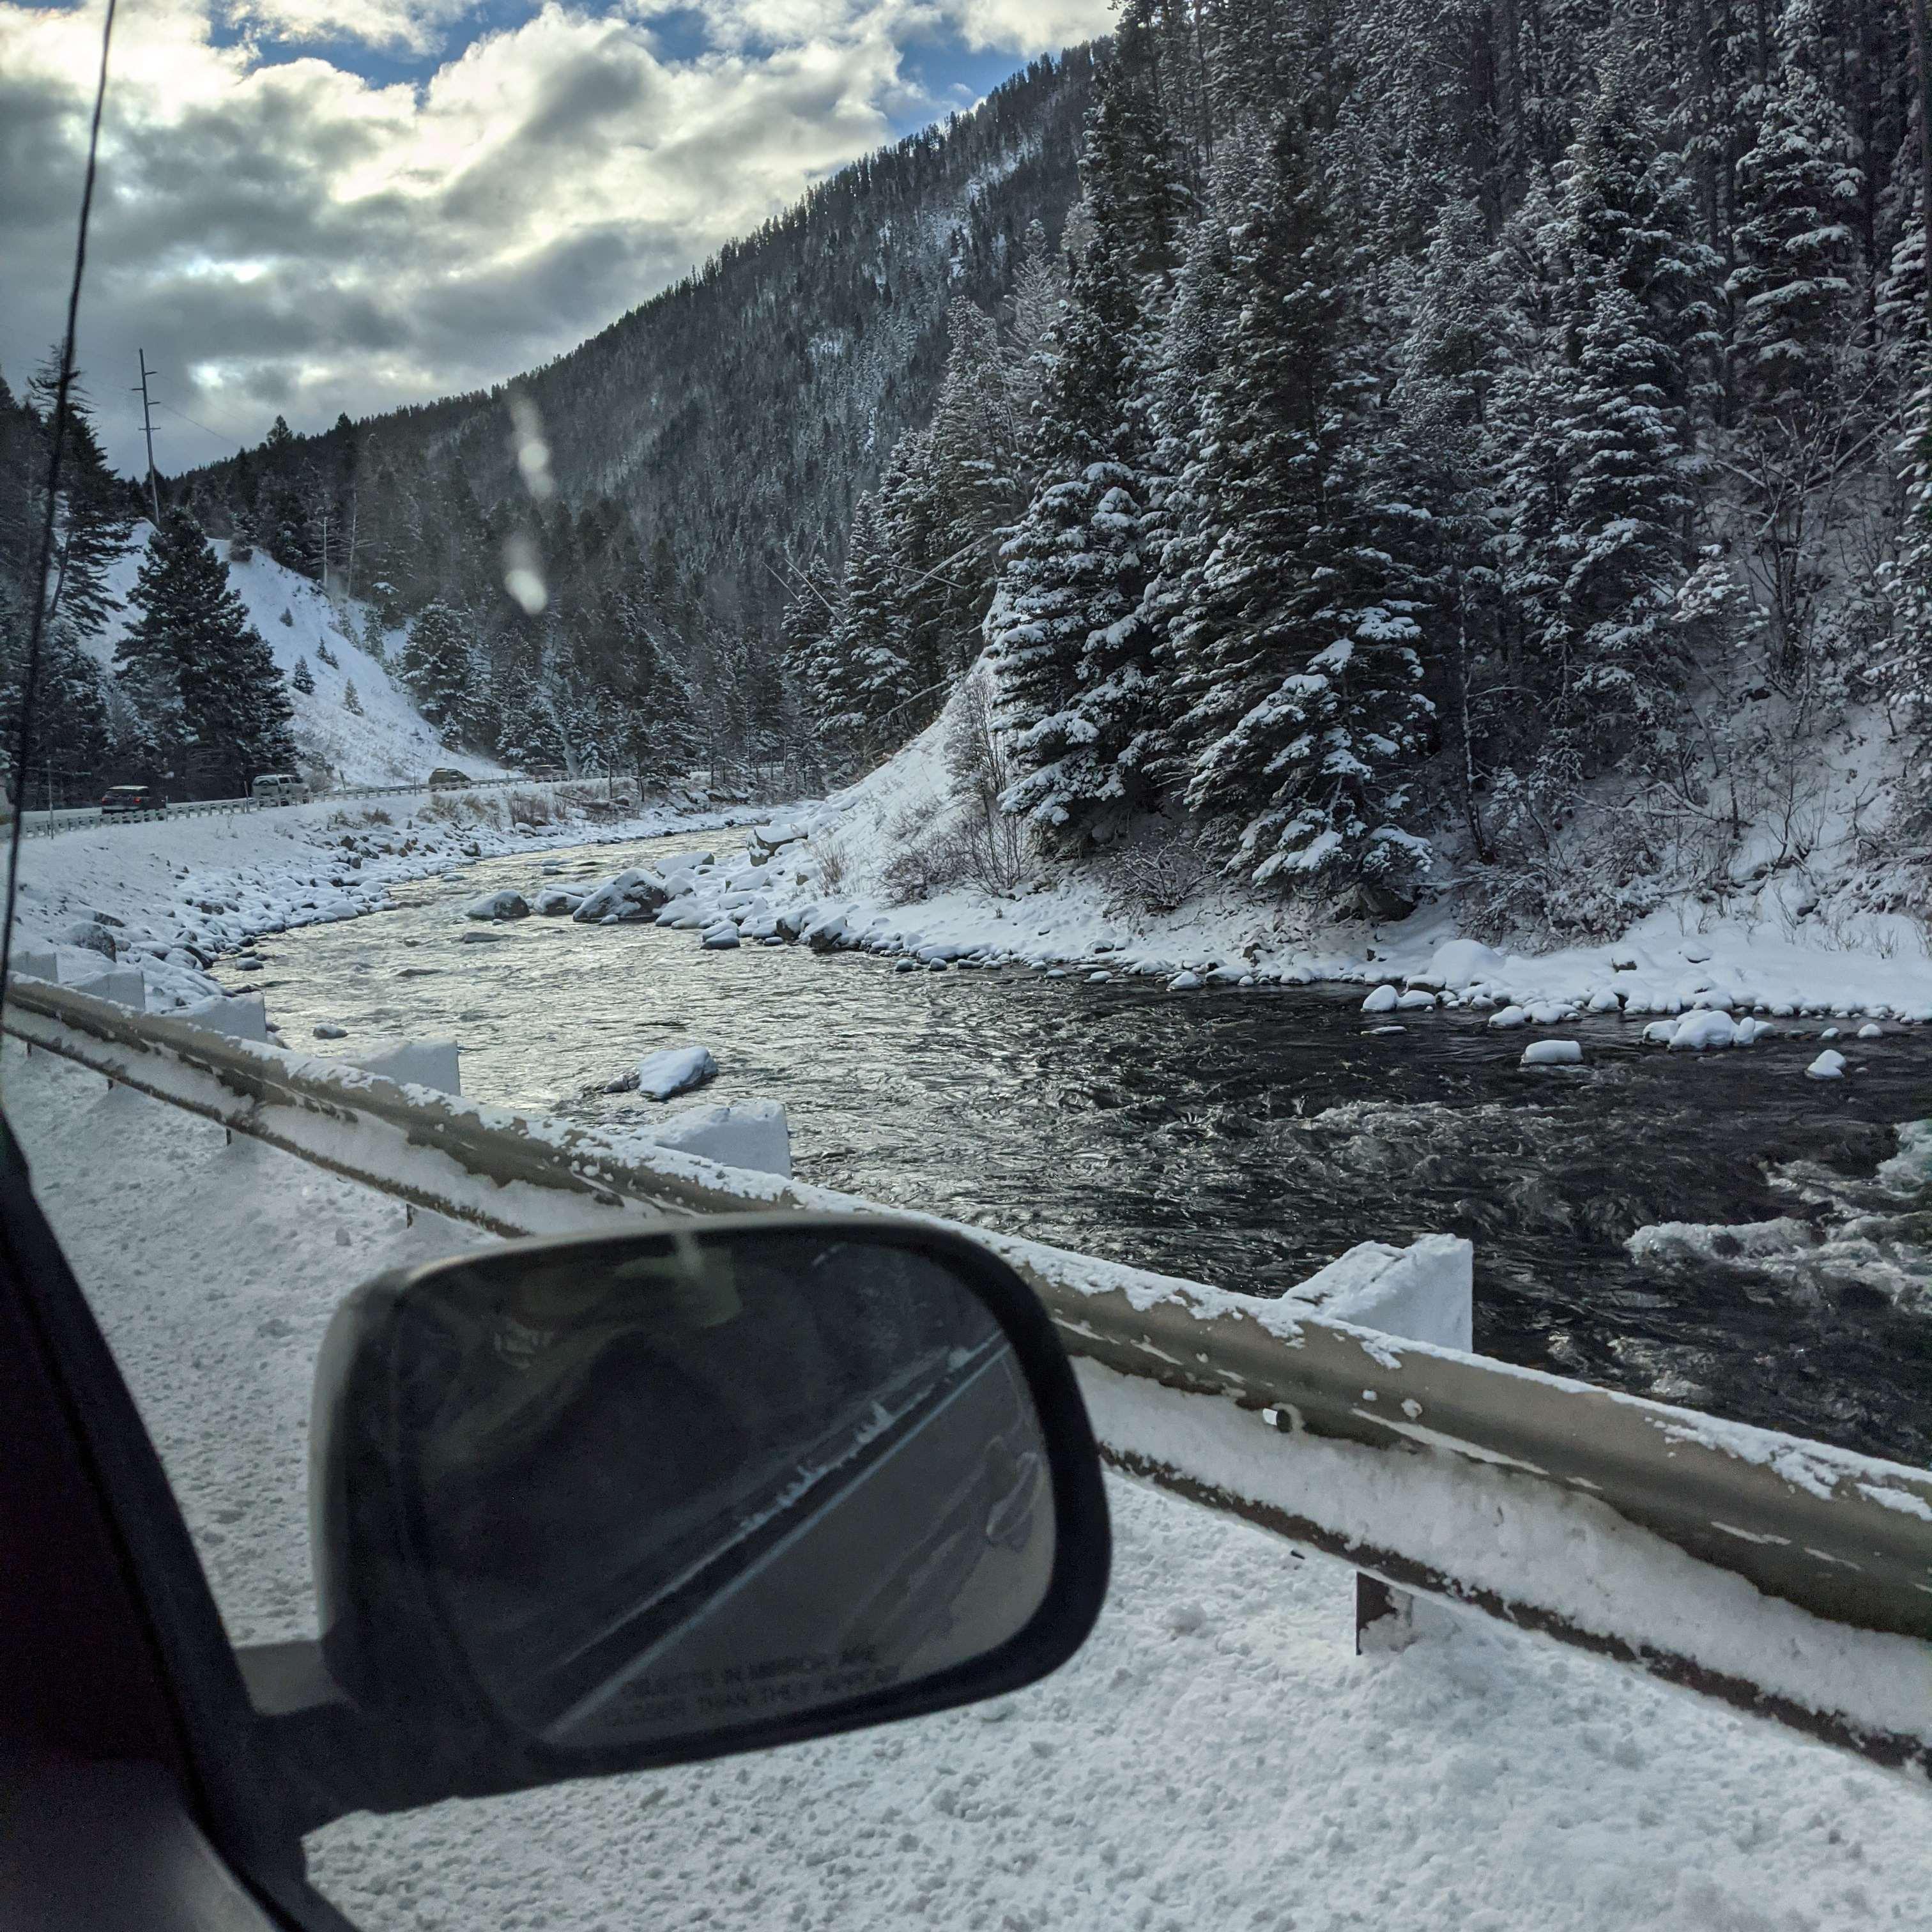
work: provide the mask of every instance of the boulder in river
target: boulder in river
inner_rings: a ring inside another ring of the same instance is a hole
[[[1520,1062],[1523,1066],[1581,1064],[1582,1055],[1580,1043],[1574,1040],[1546,1040],[1534,1042],[1524,1049]]]
[[[640,1058],[637,1067],[637,1090],[646,1098],[662,1101],[701,1086],[716,1077],[718,1068],[710,1051],[700,1045],[664,1048]]]
[[[585,895],[562,887],[551,886],[539,890],[534,902],[534,910],[539,916],[548,917],[559,916],[573,914],[581,903]]]
[[[476,898],[464,907],[464,916],[472,920],[502,922],[528,917],[531,907],[519,892],[507,888]]]
[[[741,944],[740,936],[736,928],[728,921],[724,921],[702,931],[700,943],[703,949],[718,950],[737,950]]]
[[[626,871],[596,886],[583,898],[571,915],[576,922],[591,923],[632,921],[648,919],[667,902],[671,894],[662,876],[649,868]]]

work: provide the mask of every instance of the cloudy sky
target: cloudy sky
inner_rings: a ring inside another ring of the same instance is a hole
[[[568,349],[850,159],[976,98],[1032,56],[1108,29],[1108,0],[625,0],[592,9],[493,0],[122,0],[115,35],[79,354],[111,458],[130,471],[141,464],[136,348],[158,368],[157,462],[173,472],[258,440],[278,411],[299,429],[501,379]],[[17,391],[61,327],[104,2],[37,9],[0,2],[0,370]]]

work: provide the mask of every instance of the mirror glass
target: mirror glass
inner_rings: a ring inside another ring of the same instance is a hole
[[[692,1232],[482,1258],[414,1284],[400,1307],[392,1362],[404,1507],[438,1618],[485,1706],[518,1734],[558,1750],[605,1751],[816,1712],[982,1657],[1022,1630],[1046,1598],[1054,1561],[1053,1498],[1043,1436],[1017,1358],[971,1287],[939,1259],[872,1236]]]

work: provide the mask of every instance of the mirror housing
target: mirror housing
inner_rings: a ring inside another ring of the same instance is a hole
[[[514,1242],[378,1278],[350,1295],[332,1320],[318,1365],[311,1443],[311,1528],[322,1642],[244,1655],[259,1707],[273,1712],[313,1824],[353,1808],[392,1809],[748,1750],[934,1712],[1016,1690],[1057,1669],[1085,1640],[1105,1595],[1111,1544],[1097,1453],[1070,1365],[1036,1298],[996,1256],[950,1231],[886,1218],[772,1214],[658,1223],[640,1233]]]

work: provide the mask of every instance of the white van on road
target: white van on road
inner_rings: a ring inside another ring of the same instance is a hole
[[[254,778],[251,788],[252,796],[259,805],[278,806],[306,802],[312,796],[308,786],[298,776],[286,773],[266,773]]]

